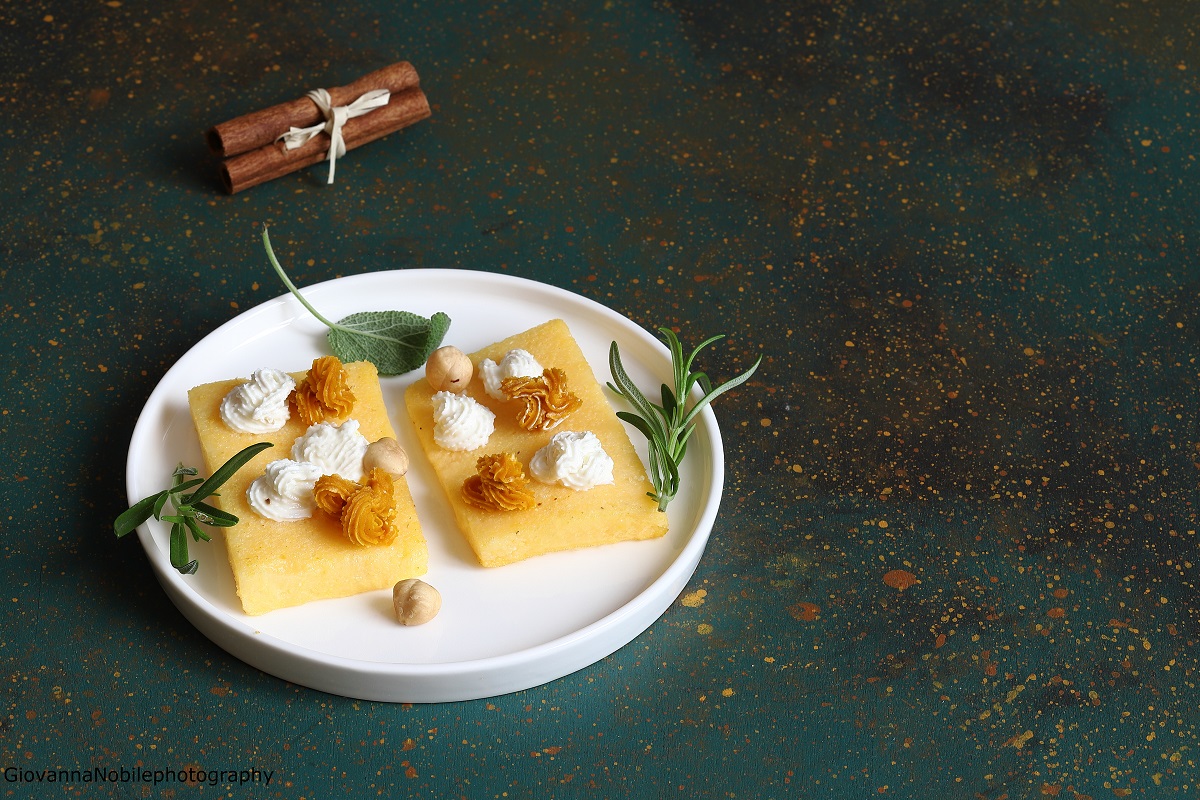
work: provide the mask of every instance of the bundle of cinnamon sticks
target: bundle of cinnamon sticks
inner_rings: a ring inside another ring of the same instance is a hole
[[[225,191],[233,194],[322,161],[328,158],[331,140],[327,133],[321,133],[295,149],[289,149],[278,139],[292,128],[305,128],[322,123],[325,117],[314,101],[307,96],[244,115],[211,128],[205,135],[210,149],[222,158],[219,177]],[[333,106],[347,106],[371,90],[386,89],[391,93],[386,105],[346,121],[341,130],[346,150],[350,150],[425,119],[432,115],[428,101],[420,87],[416,69],[409,62],[400,62],[371,73],[345,86],[328,90]]]

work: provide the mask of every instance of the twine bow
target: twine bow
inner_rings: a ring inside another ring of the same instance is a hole
[[[308,97],[315,103],[325,117],[325,121],[306,128],[291,127],[288,132],[279,136],[277,140],[282,140],[288,150],[296,149],[320,133],[327,133],[331,139],[328,155],[329,169],[327,184],[334,183],[336,159],[345,155],[347,151],[341,129],[347,120],[363,115],[388,104],[390,96],[389,90],[379,89],[368,91],[348,105],[334,107],[329,93],[324,89],[318,88],[307,93]]]

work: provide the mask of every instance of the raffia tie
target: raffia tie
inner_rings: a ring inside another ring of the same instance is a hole
[[[329,168],[327,184],[334,183],[336,159],[345,155],[347,151],[342,133],[342,128],[347,120],[363,115],[388,104],[390,97],[390,91],[385,89],[372,90],[365,93],[348,105],[333,107],[330,95],[327,90],[319,88],[308,92],[307,96],[315,103],[325,117],[325,121],[306,128],[291,127],[288,132],[278,137],[289,150],[298,148],[323,131],[330,137],[330,145],[328,154]]]

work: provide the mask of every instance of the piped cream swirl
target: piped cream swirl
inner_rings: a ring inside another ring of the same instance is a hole
[[[296,385],[291,375],[276,369],[265,368],[254,371],[251,380],[232,389],[223,400],[220,407],[220,415],[225,424],[238,432],[259,434],[273,432],[280,429],[289,419],[288,397]]]
[[[485,445],[493,432],[495,416],[493,412],[470,397],[441,390],[433,395],[434,440],[440,447],[457,451],[470,451]]]
[[[351,419],[340,424],[318,423],[309,427],[305,434],[297,439],[293,445],[292,456],[296,461],[312,463],[322,469],[322,474],[337,475],[357,483],[364,477],[363,460],[370,442],[359,432],[359,421]]]
[[[604,450],[601,441],[591,432],[564,431],[554,435],[548,444],[536,452],[530,461],[529,469],[534,478],[545,484],[558,484],[580,491],[585,491],[600,485],[614,483],[614,461]]]
[[[280,522],[292,521],[311,517],[316,507],[313,492],[315,484],[322,474],[321,468],[314,464],[286,459],[280,459],[267,464],[264,474],[255,479],[247,489],[247,499],[251,507],[259,516]]]

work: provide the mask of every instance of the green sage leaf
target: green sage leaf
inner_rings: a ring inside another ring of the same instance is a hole
[[[429,320],[407,311],[386,311],[364,312],[353,314],[336,323],[325,318],[310,304],[288,277],[274,254],[266,226],[263,227],[263,242],[270,264],[291,294],[317,319],[329,328],[328,340],[335,355],[344,362],[367,360],[375,364],[380,375],[396,375],[408,372],[422,365],[440,344],[450,326],[450,318],[442,312],[437,312]]]
[[[380,375],[393,375],[404,374],[421,366],[441,343],[450,325],[450,318],[444,313],[438,312],[428,319],[407,311],[358,312],[344,318],[330,328],[327,336],[331,349],[343,362],[370,361],[375,364]]]

